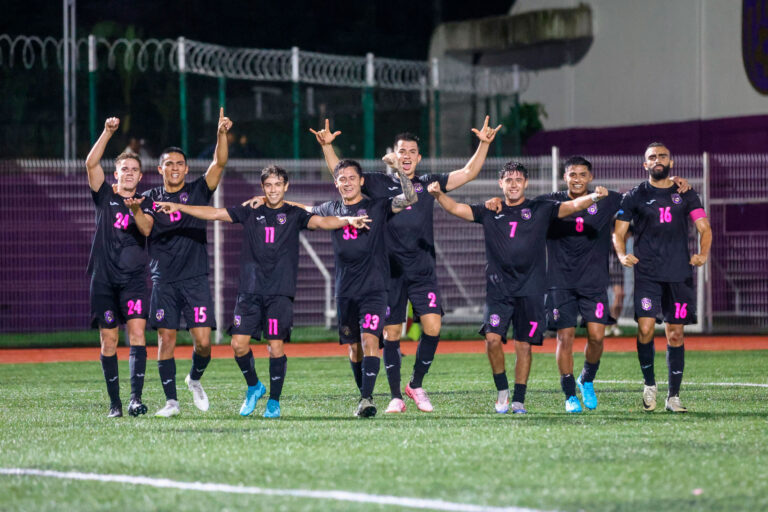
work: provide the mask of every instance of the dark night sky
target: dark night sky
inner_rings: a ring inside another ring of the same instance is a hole
[[[380,56],[413,59],[426,59],[432,29],[437,22],[497,15],[507,13],[514,0],[488,0],[478,3],[441,0],[354,0],[332,1],[306,0],[260,1],[233,0],[216,2],[197,0],[77,0],[78,37],[86,36],[99,22],[112,21],[117,25],[134,25],[140,38],[174,38],[182,35],[195,40],[223,45],[279,49],[297,46],[305,50],[340,54],[361,55],[370,51]],[[4,5],[0,25],[0,33],[61,37],[62,31],[62,2],[58,0],[23,0]]]

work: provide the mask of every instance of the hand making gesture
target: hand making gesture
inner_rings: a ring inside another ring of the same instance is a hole
[[[476,135],[481,142],[485,142],[490,144],[494,139],[497,133],[502,127],[501,123],[495,128],[489,128],[489,116],[486,116],[483,127],[479,130],[475,128],[471,129]]]
[[[315,136],[318,142],[321,146],[330,145],[334,141],[336,137],[342,133],[341,131],[331,132],[330,130],[329,121],[326,117],[325,122],[325,128],[318,131],[313,130],[315,129],[310,128],[310,130]]]

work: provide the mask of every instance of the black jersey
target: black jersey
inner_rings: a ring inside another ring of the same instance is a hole
[[[336,277],[336,297],[359,298],[374,292],[384,292],[387,288],[389,276],[389,267],[385,244],[385,232],[387,220],[392,216],[390,199],[374,199],[364,198],[354,205],[344,205],[341,200],[327,202],[313,208],[313,214],[325,216],[355,216],[368,215],[372,220],[368,229],[357,229],[352,226],[334,230],[331,234],[335,257]]]
[[[392,217],[387,226],[387,249],[392,257],[397,260],[406,276],[418,275],[423,268],[435,268],[435,255],[433,225],[434,197],[427,192],[428,185],[435,181],[439,182],[442,191],[445,192],[449,174],[429,174],[415,177],[411,180],[418,197],[418,201]],[[363,173],[364,180],[363,193],[374,199],[395,197],[403,193],[398,176],[381,173]]]
[[[248,206],[237,206],[226,209],[234,223],[244,224],[244,237],[240,260],[240,273],[238,293],[269,295],[295,296],[298,267],[299,241],[299,231],[306,228],[312,215],[301,208],[286,204],[274,209],[263,205],[255,209]]]
[[[186,184],[177,192],[167,193],[162,185],[149,190],[144,193],[152,204],[152,213],[154,224],[148,240],[149,244],[150,268],[153,282],[174,282],[208,274],[209,270],[207,247],[207,222],[179,212],[168,214],[158,211],[157,202],[170,202],[203,206],[208,205],[215,191],[209,189],[204,176]]]
[[[105,283],[124,284],[134,279],[145,279],[147,257],[145,249],[146,239],[140,232],[130,210],[123,202],[125,198],[115,193],[112,187],[104,181],[97,192],[91,191],[91,195],[94,202],[96,217],[96,230],[93,240],[87,270],[94,280]],[[143,203],[142,208],[149,212],[149,206]],[[137,193],[133,198],[142,198]]]
[[[548,287],[556,289],[603,289],[610,285],[609,264],[609,255],[612,249],[611,234],[614,219],[620,205],[622,194],[610,190],[608,196],[585,209],[563,218],[557,218],[551,222],[547,235],[547,273]],[[571,200],[566,190],[542,195],[541,198],[563,202]]]
[[[527,199],[519,205],[510,207],[504,204],[500,213],[487,209],[484,204],[471,205],[474,221],[483,225],[485,237],[487,293],[492,298],[527,296],[544,294],[546,290],[546,235],[551,221],[557,218],[560,202],[538,198],[533,200]]]
[[[705,216],[698,194],[692,190],[679,194],[675,185],[668,188],[656,188],[648,182],[643,182],[624,195],[617,218],[620,220],[633,223],[635,242],[634,254],[638,259],[635,269],[635,277],[664,282],[682,282],[692,277],[692,271],[688,244],[689,216],[695,219]]]

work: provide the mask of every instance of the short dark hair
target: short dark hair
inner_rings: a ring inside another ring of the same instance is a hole
[[[185,165],[187,161],[187,156],[183,150],[178,147],[172,146],[167,148],[163,149],[160,155],[159,161],[159,165],[162,165],[165,156],[171,153],[179,153],[184,157]]]
[[[263,186],[266,179],[271,176],[277,176],[278,178],[282,178],[285,183],[289,182],[287,171],[283,168],[275,165],[271,165],[262,169],[260,179]]]
[[[141,161],[139,157],[136,153],[130,152],[123,152],[115,158],[114,162],[116,166],[122,161],[129,158],[137,161],[139,165],[140,171],[141,172],[142,165]]]
[[[396,147],[399,141],[409,141],[416,142],[418,147],[420,143],[420,140],[418,136],[410,132],[404,132],[396,135],[394,141],[394,147]]]
[[[648,144],[644,152],[644,156],[646,152],[647,153],[648,149],[662,147],[669,149],[667,145],[662,142],[658,141],[654,142],[652,142]],[[671,156],[671,149],[670,151],[670,158]]]
[[[592,172],[592,163],[585,158],[581,156],[571,156],[564,162],[563,167],[563,171],[566,172],[569,167],[579,165],[587,167],[588,171]]]
[[[522,163],[514,161],[508,161],[504,166],[499,172],[499,179],[503,179],[507,173],[511,173],[518,172],[522,174],[525,179],[528,179],[528,171],[526,167]]]
[[[348,159],[344,159],[339,161],[336,165],[333,170],[333,174],[334,178],[338,178],[338,175],[341,170],[345,168],[350,167],[354,168],[359,177],[362,177],[362,169],[360,163],[354,160]]]

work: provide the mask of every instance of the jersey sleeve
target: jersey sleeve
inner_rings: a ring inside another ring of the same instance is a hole
[[[104,204],[109,197],[112,191],[112,187],[105,180],[97,191],[93,191],[93,190],[89,188],[93,200],[96,205]]]
[[[625,194],[622,199],[617,214],[617,220],[628,222],[632,222],[635,207],[634,206],[634,196],[631,191]]]
[[[206,206],[212,198],[215,191],[210,189],[205,179],[205,174],[196,180],[192,183],[193,189],[196,195],[197,195],[204,201]]]
[[[312,208],[311,214],[322,216],[327,216],[334,215],[333,208],[332,209],[333,201],[329,201],[313,207]]]
[[[149,189],[141,194],[146,198],[142,203],[142,210],[146,214],[150,216],[154,219],[156,215],[156,212],[154,208],[155,201],[153,197],[153,189]]]
[[[363,172],[364,184],[362,187],[364,194],[373,199],[387,198],[391,196],[392,192],[388,189],[387,184],[392,182],[389,176],[380,172]]]
[[[313,214],[301,208],[297,207],[293,207],[294,214],[298,216],[298,225],[300,230],[308,229],[308,224],[310,220],[313,216]]]
[[[236,205],[236,206],[227,208],[227,211],[233,222],[234,223],[239,223],[241,224],[247,221],[254,209],[249,206]]]
[[[700,218],[705,218],[706,214],[699,196],[695,191],[691,190],[682,195],[686,203],[687,211],[693,222],[694,222]]]
[[[473,204],[469,205],[471,209],[473,216],[473,222],[478,223],[482,223],[484,215],[486,215],[490,210],[487,209],[484,203],[480,203],[478,204]]]
[[[433,174],[420,176],[419,178],[424,184],[425,188],[431,183],[436,181],[440,184],[440,188],[442,192],[447,193],[447,185],[450,174],[448,173],[442,173],[440,174]]]

